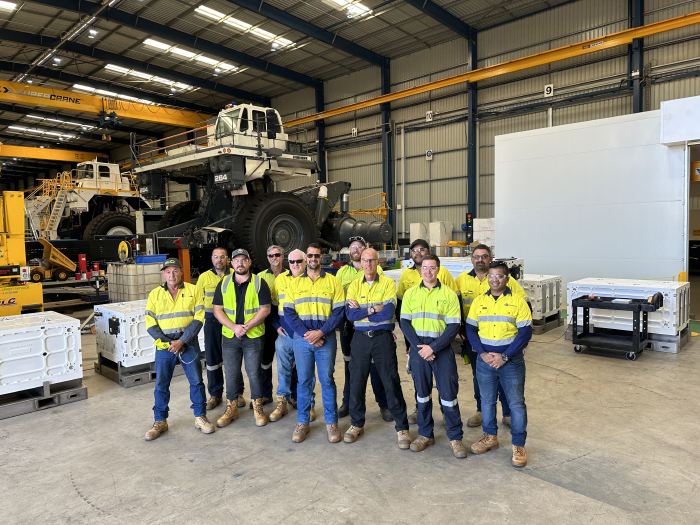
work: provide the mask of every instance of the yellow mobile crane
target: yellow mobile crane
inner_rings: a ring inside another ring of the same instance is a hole
[[[29,282],[30,272],[26,259],[24,219],[24,199],[23,192],[11,191],[5,191],[0,198],[0,317],[38,311],[43,311],[43,296],[42,285]]]

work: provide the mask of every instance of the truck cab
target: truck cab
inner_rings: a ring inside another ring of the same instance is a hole
[[[119,165],[94,160],[77,164],[76,177],[76,187],[87,190],[95,190],[102,194],[118,195],[119,191],[127,191],[131,190],[129,178],[120,174]]]
[[[287,150],[288,135],[283,130],[279,113],[274,109],[245,104],[237,105],[230,104],[224,110],[220,111],[215,121],[209,121],[207,124],[208,146],[232,145],[256,148],[258,144],[258,136],[260,133],[260,144],[263,149],[276,148]]]

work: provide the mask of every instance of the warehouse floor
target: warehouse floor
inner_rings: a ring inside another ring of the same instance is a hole
[[[510,434],[501,430],[501,449],[462,460],[453,459],[436,406],[436,444],[420,453],[398,450],[393,424],[383,422],[369,389],[366,432],[355,445],[328,443],[321,409],[306,443],[291,443],[297,412],[265,427],[255,427],[252,411],[243,408],[240,420],[210,436],[194,429],[185,376],[173,379],[169,432],[155,442],[145,442],[142,437],[152,424],[153,384],[124,389],[91,371],[95,358],[94,335],[83,336],[83,356],[89,400],[0,421],[3,523],[355,523],[612,523],[700,523],[700,457],[698,453],[700,382],[699,344],[696,338],[677,355],[647,351],[634,363],[618,357],[574,353],[561,328],[534,338],[526,353],[527,373],[526,399],[529,412],[528,466],[520,471],[510,466]],[[474,412],[470,368],[459,361],[462,417],[464,421]],[[413,399],[413,385],[404,370],[403,344],[400,336],[398,352],[405,397]],[[481,430],[464,427],[467,446],[481,436]],[[343,388],[342,357],[338,350],[335,381]],[[342,432],[350,425],[347,417],[340,422]],[[214,419],[224,411],[220,406],[210,414]]]

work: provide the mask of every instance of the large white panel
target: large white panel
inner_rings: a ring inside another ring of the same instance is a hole
[[[700,96],[692,97],[666,101],[661,103],[661,142],[665,144],[682,144],[686,141],[694,141],[700,139],[700,126],[697,125],[700,120]]]
[[[683,149],[665,147],[659,143],[661,117],[659,112],[649,112],[496,137],[496,230],[500,252],[516,253],[528,261],[528,272],[563,275],[564,282],[586,277],[622,277],[642,279],[674,275],[685,268],[684,216],[686,212]],[[545,235],[546,247],[532,240],[535,235]],[[649,252],[650,243],[654,245],[653,256]]]

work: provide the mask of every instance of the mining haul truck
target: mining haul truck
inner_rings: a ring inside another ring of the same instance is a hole
[[[199,184],[201,199],[176,204],[167,211],[161,221],[156,235],[160,253],[171,251],[176,247],[209,249],[217,245],[248,250],[256,268],[266,268],[266,248],[273,244],[281,246],[286,254],[297,248],[304,250],[309,243],[316,242],[331,250],[347,246],[350,236],[362,235],[369,243],[389,243],[392,238],[392,226],[383,220],[368,223],[354,219],[348,211],[350,184],[346,182],[319,183],[315,180],[318,169],[316,162],[304,151],[300,143],[290,141],[281,124],[279,113],[275,109],[243,104],[228,106],[213,118],[195,129],[170,138],[136,144],[132,135],[132,167],[141,196],[150,199],[163,199],[167,181]],[[275,183],[298,178],[309,179],[310,184],[290,191],[275,191]],[[176,144],[162,147],[162,141]],[[333,210],[340,200],[340,211]]]

